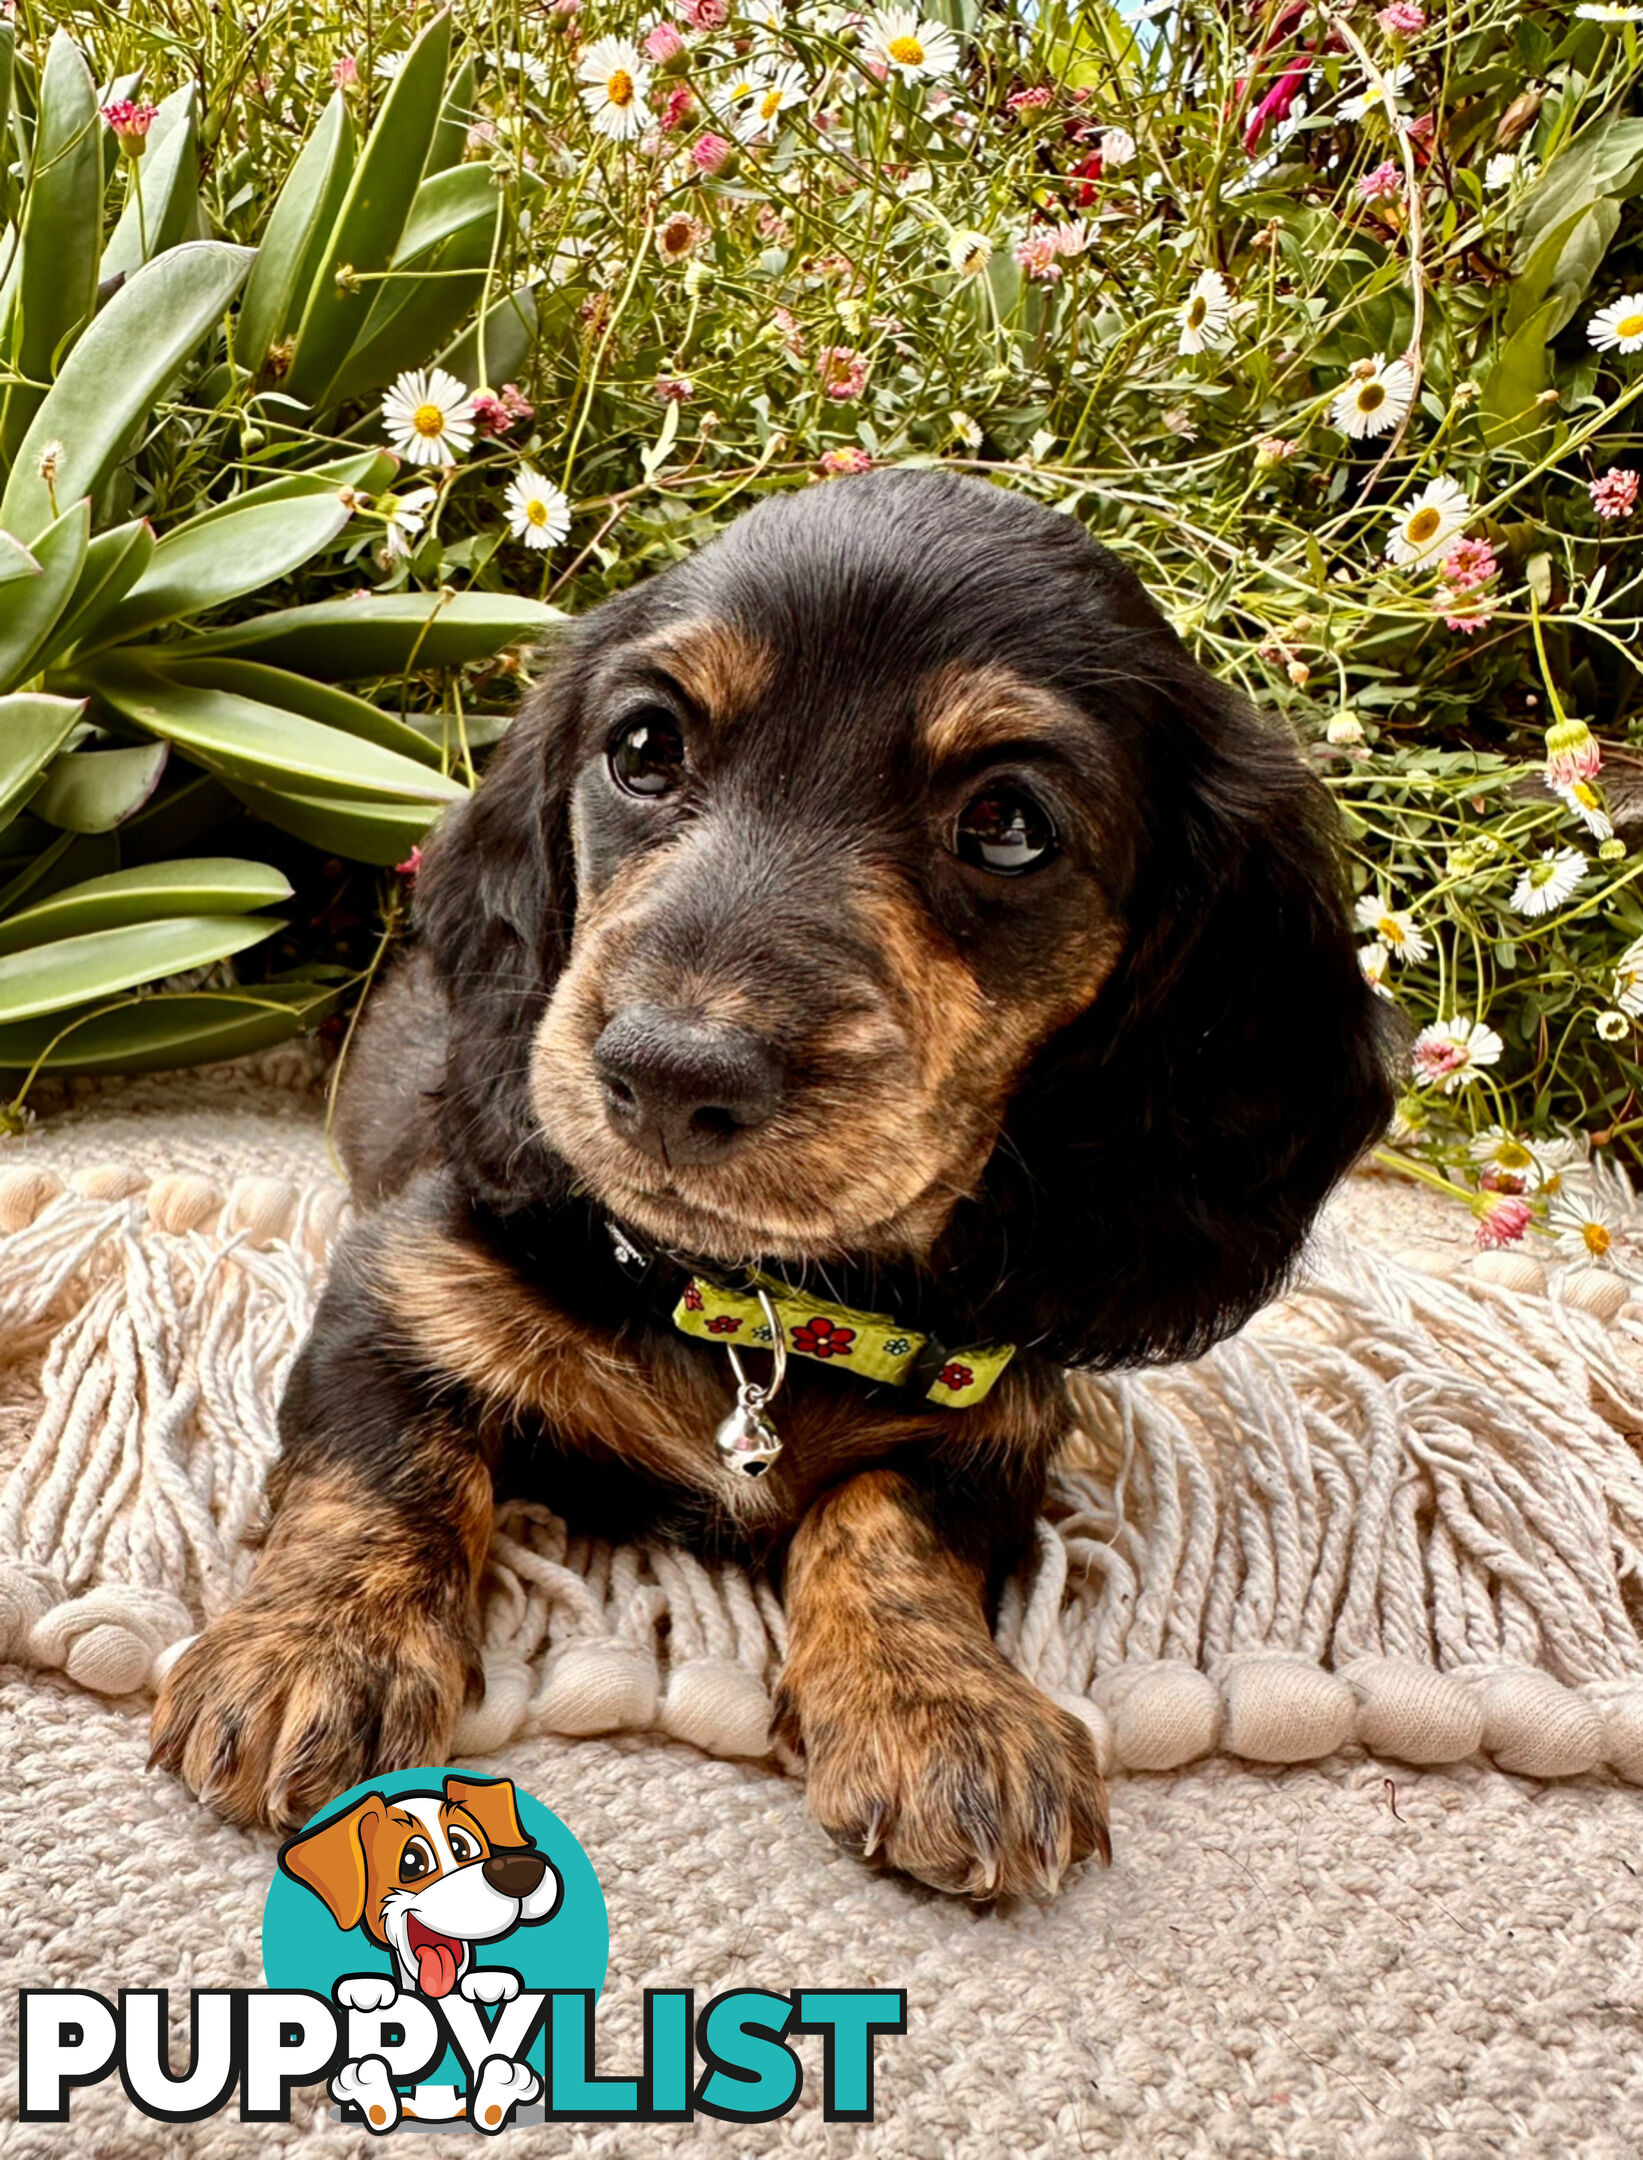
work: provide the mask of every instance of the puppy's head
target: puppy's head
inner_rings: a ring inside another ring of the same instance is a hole
[[[422,927],[451,999],[453,1043],[443,1108],[447,1145],[472,1188],[504,1207],[577,1187],[665,1245],[720,1261],[849,1259],[931,1272],[969,1324],[1084,1363],[1177,1353],[1209,1341],[1270,1293],[1326,1189],[1383,1120],[1388,1102],[1378,1016],[1357,968],[1339,894],[1328,803],[1289,745],[1191,661],[1132,576],[1073,523],[990,486],[932,474],[886,474],[767,503],[686,564],[593,612],[564,643],[478,793],[430,845],[419,892]]]
[[[496,1940],[524,1920],[534,1923],[552,1916],[563,1888],[547,1857],[532,1847],[518,1816],[515,1792],[510,1780],[477,1780],[447,1776],[442,1791],[385,1797],[378,1792],[285,1843],[280,1852],[281,1869],[318,1896],[344,1931],[360,1926],[370,1939],[391,1951],[405,1980],[433,1997],[447,1994],[471,1962],[473,1942]]]

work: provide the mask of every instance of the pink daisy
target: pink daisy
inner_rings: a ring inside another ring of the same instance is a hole
[[[1594,508],[1599,518],[1608,521],[1629,517],[1636,505],[1639,492],[1639,474],[1633,469],[1613,468],[1589,484],[1589,491]]]

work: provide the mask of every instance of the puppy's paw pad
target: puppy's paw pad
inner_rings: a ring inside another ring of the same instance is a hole
[[[532,2102],[541,2091],[541,2080],[529,2066],[493,2056],[484,2066],[473,2094],[470,2115],[475,2127],[487,2134],[494,2134],[503,2128],[514,2107]]]
[[[379,2057],[367,2057],[361,2062],[343,2064],[331,2077],[328,2088],[332,2098],[340,2105],[352,2104],[358,2107],[366,2126],[373,2134],[382,2135],[398,2127],[401,2111],[399,2097],[393,2086],[385,2060]]]

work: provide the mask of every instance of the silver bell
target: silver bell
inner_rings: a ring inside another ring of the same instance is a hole
[[[749,1478],[761,1478],[781,1451],[782,1443],[772,1423],[763,1413],[761,1396],[755,1388],[742,1391],[734,1408],[719,1425],[715,1435],[716,1445],[726,1466]]]

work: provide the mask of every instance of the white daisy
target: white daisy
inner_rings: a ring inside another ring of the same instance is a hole
[[[1588,866],[1587,858],[1577,849],[1544,850],[1539,862],[1531,866],[1520,875],[1509,902],[1513,910],[1531,918],[1546,916],[1563,904],[1581,883]]]
[[[1465,489],[1446,476],[1432,481],[1405,507],[1387,540],[1385,554],[1392,563],[1408,566],[1427,564],[1444,555],[1474,513]]]
[[[749,142],[773,128],[780,114],[805,101],[806,89],[803,71],[798,65],[789,65],[767,80],[751,79],[742,87],[738,109],[733,122],[734,131],[742,142]]]
[[[1354,440],[1378,435],[1398,426],[1412,407],[1416,387],[1414,371],[1409,362],[1401,357],[1389,361],[1379,352],[1372,359],[1359,362],[1330,405],[1333,424]]]
[[[1581,19],[1609,24],[1643,23],[1643,6],[1614,4],[1614,0],[1585,0],[1573,11]]]
[[[1643,938],[1638,938],[1625,950],[1616,966],[1612,991],[1613,1002],[1624,1012],[1634,1016],[1643,1016]]]
[[[1539,1166],[1535,1153],[1529,1144],[1496,1122],[1469,1142],[1469,1152],[1473,1161],[1482,1168],[1495,1171],[1520,1180],[1539,1179]]]
[[[1229,341],[1232,305],[1230,289],[1219,272],[1212,269],[1200,273],[1178,315],[1179,331],[1178,353],[1189,355],[1222,348]]]
[[[1578,817],[1589,832],[1601,842],[1613,838],[1613,825],[1599,792],[1588,780],[1577,779],[1566,785],[1553,787],[1552,791],[1571,813]]]
[[[1588,323],[1588,337],[1593,346],[1601,350],[1617,349],[1626,355],[1643,349],[1643,291],[1623,297],[1597,312]]]
[[[1137,145],[1132,135],[1121,127],[1106,129],[1100,138],[1099,148],[1104,170],[1117,170],[1133,160],[1136,154]]]
[[[1618,1213],[1611,1204],[1593,1194],[1563,1194],[1554,1199],[1549,1210],[1549,1225],[1557,1231],[1557,1249],[1566,1257],[1592,1265],[1612,1264],[1619,1225]]]
[[[1365,980],[1375,992],[1390,1001],[1391,995],[1384,980],[1391,957],[1387,947],[1379,941],[1357,948],[1357,958]]]
[[[546,550],[557,546],[568,536],[571,520],[571,505],[563,491],[530,466],[523,466],[506,490],[506,503],[511,535],[533,549]]]
[[[1343,118],[1356,121],[1384,109],[1395,122],[1401,111],[1400,99],[1413,71],[1408,63],[1399,62],[1380,71],[1380,80],[1367,81],[1362,92],[1345,102],[1340,110]]]
[[[973,450],[981,447],[983,440],[983,431],[971,415],[962,409],[956,408],[949,413],[949,423],[954,436],[967,447]]]
[[[1485,166],[1483,176],[1483,186],[1487,191],[1496,192],[1509,188],[1517,172],[1518,158],[1514,152],[1500,152],[1490,157]]]
[[[987,270],[994,252],[994,243],[988,235],[975,230],[953,231],[948,240],[948,261],[954,273],[963,278],[975,278]]]
[[[953,74],[960,62],[960,48],[952,30],[934,20],[920,17],[913,7],[889,7],[870,15],[864,31],[864,48],[868,58],[896,71],[904,82],[911,83]]]
[[[651,76],[650,65],[631,41],[607,35],[585,49],[577,70],[582,99],[595,131],[614,140],[630,140],[641,134],[654,118],[645,100]]]
[[[413,465],[438,465],[466,455],[473,443],[473,403],[467,387],[445,369],[437,368],[402,372],[380,404],[384,427],[393,448]]]
[[[1401,961],[1420,962],[1429,957],[1432,949],[1430,942],[1415,926],[1410,911],[1393,909],[1375,895],[1366,894],[1356,902],[1355,916],[1359,927],[1372,932],[1389,950],[1391,957]]]
[[[1603,1041],[1613,1043],[1627,1039],[1632,1032],[1631,1023],[1625,1014],[1617,1010],[1609,1010],[1598,1015],[1594,1023],[1594,1030]]]
[[[1412,1054],[1417,1085],[1438,1087],[1447,1095],[1474,1081],[1479,1069],[1497,1063],[1505,1046],[1499,1034],[1480,1022],[1473,1022],[1469,1017],[1461,1016],[1427,1026],[1417,1037]]]
[[[426,527],[428,514],[438,497],[438,489],[431,485],[425,485],[401,496],[386,496],[377,505],[386,515],[385,548],[390,558],[396,560],[411,555],[416,542]]]
[[[548,97],[552,86],[551,74],[544,62],[535,55],[509,50],[500,55],[500,70],[503,77],[522,77],[539,96]]]

